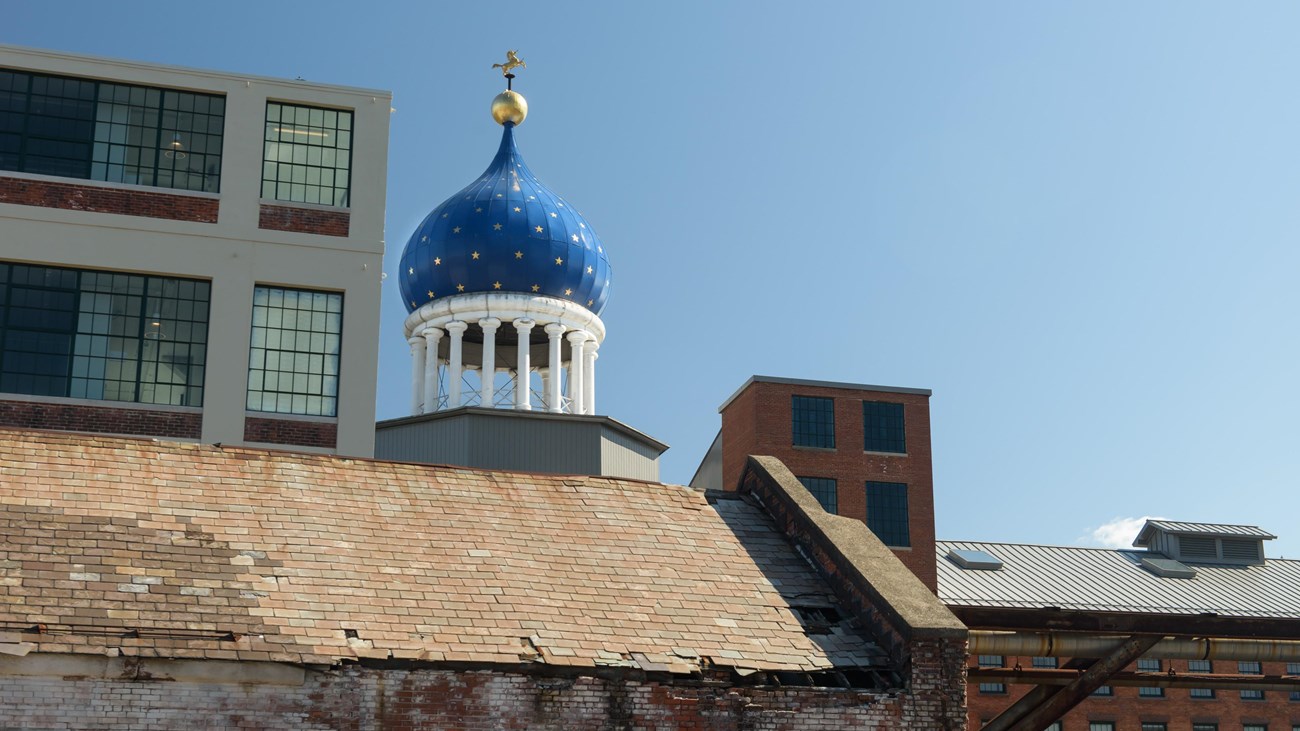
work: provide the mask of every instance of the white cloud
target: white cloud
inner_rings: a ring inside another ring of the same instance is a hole
[[[1141,517],[1116,517],[1092,530],[1090,534],[1081,538],[1079,542],[1109,548],[1129,548],[1140,530],[1147,520],[1162,519],[1155,516],[1143,516]]]

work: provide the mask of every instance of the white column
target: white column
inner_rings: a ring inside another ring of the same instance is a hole
[[[443,332],[440,328],[432,327],[427,327],[422,331],[426,344],[426,351],[423,379],[423,392],[424,398],[423,413],[431,413],[437,410],[440,398],[438,378],[439,361],[438,354],[438,348]]]
[[[560,396],[560,382],[561,368],[560,339],[566,329],[564,325],[557,323],[545,325],[545,331],[549,338],[549,376],[546,389],[547,397],[547,411],[554,413],[562,412],[562,402]]]
[[[523,318],[513,322],[518,334],[517,358],[515,388],[515,409],[520,410],[531,410],[530,381],[530,333],[535,324],[532,319]]]
[[[463,334],[467,328],[467,323],[460,321],[451,321],[446,324],[445,329],[450,333],[451,339],[450,343],[448,367],[449,393],[448,408],[453,409],[461,406],[461,389],[463,365],[462,360],[462,346]]]
[[[587,332],[580,330],[576,330],[568,334],[568,339],[570,343],[569,392],[571,402],[570,414],[584,414],[584,388],[583,367],[585,358],[584,351],[584,345],[589,337]]]
[[[416,336],[408,339],[412,357],[411,386],[411,415],[421,414],[423,399],[423,374],[425,363],[426,344],[423,338]]]
[[[493,408],[494,387],[496,370],[495,363],[495,334],[501,323],[498,318],[483,318],[478,323],[483,333],[483,343],[480,376],[480,406],[486,408]]]
[[[595,362],[598,356],[597,351],[599,344],[594,337],[585,343],[584,350],[585,359],[584,368],[584,401],[585,413],[596,415],[595,398]]]

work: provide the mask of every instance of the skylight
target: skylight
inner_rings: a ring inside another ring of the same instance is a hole
[[[961,549],[951,549],[948,554],[948,558],[962,568],[976,570],[997,570],[1003,567],[1003,562],[998,558],[983,550]]]

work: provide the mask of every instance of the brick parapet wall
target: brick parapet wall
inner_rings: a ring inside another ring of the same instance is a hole
[[[172,411],[131,408],[127,406],[93,405],[24,401],[0,400],[0,427],[4,427],[144,436],[179,439],[200,439],[202,427],[202,413],[195,411]]]
[[[344,237],[349,236],[350,226],[350,212],[346,210],[332,210],[265,204],[261,204],[259,211],[259,228],[263,229]]]
[[[830,584],[838,599],[852,611],[893,659],[897,670],[906,680],[908,691],[936,711],[935,719],[926,729],[964,729],[966,713],[966,628],[879,539],[859,521],[827,514],[781,462],[771,457],[750,457],[740,483],[740,492],[759,500],[778,526]]]
[[[19,178],[0,175],[0,203],[96,212],[215,224],[218,219],[219,201],[215,198],[124,188],[120,188]]]
[[[949,729],[942,706],[930,697],[823,688],[762,688],[679,685],[640,680],[579,677],[560,678],[485,671],[379,669],[352,666],[308,674],[301,685],[241,683],[236,672],[227,682],[205,682],[0,676],[0,727],[117,730],[271,728],[410,731],[416,729],[457,729],[461,731],[603,731],[633,729],[648,731],[843,731],[847,729]]]
[[[929,395],[762,381],[755,381],[737,396],[722,411],[723,489],[735,490],[749,455],[762,454],[779,458],[796,476],[834,478],[838,484],[838,514],[864,521],[867,515],[865,483],[869,481],[894,482],[907,484],[910,547],[892,550],[933,592],[937,592],[937,570],[934,563],[934,492],[930,428]],[[836,448],[830,449],[793,447],[791,399],[793,395],[834,398]],[[862,401],[882,401],[903,404],[907,454],[895,455],[864,451]]]
[[[337,445],[337,423],[250,416],[245,418],[244,437],[245,442],[313,447],[332,449]]]

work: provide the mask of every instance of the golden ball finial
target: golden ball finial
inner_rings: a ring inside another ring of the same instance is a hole
[[[517,126],[525,120],[528,112],[528,105],[525,98],[520,94],[510,89],[497,95],[494,99],[491,106],[491,114],[496,122],[503,125],[509,122]]]

